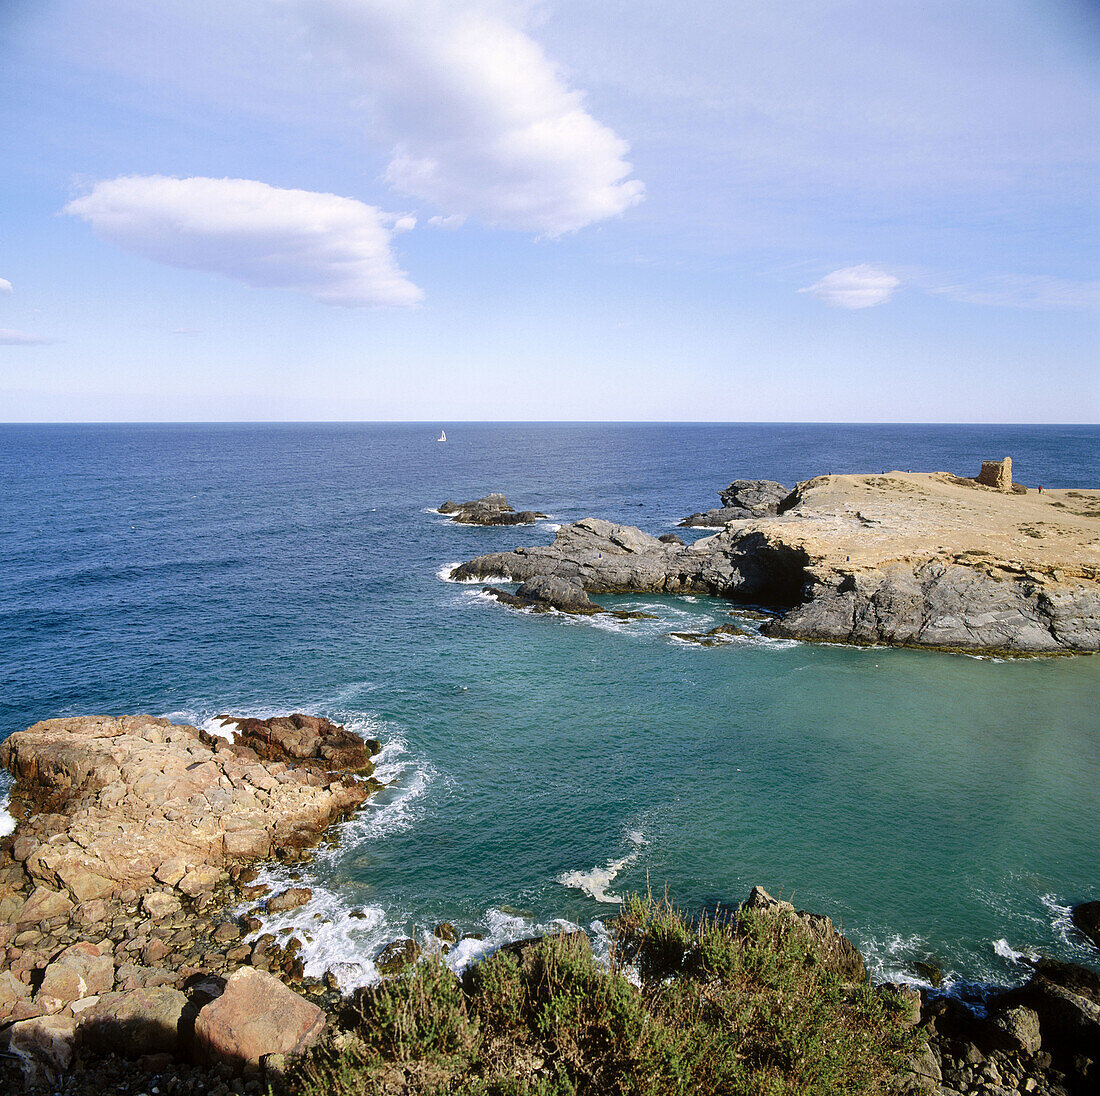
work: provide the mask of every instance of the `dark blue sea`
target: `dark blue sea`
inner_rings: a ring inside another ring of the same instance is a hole
[[[721,603],[690,597],[608,599],[659,616],[630,624],[518,614],[439,576],[451,564],[481,553],[551,540],[554,525],[595,514],[662,534],[686,514],[718,504],[717,492],[734,478],[806,479],[821,473],[943,469],[972,476],[983,459],[1012,455],[1016,480],[1053,487],[1100,486],[1100,428],[1089,426],[434,424],[0,426],[0,738],[39,719],[69,714],[146,712],[207,726],[218,713],[320,712],[382,739],[383,790],[303,872],[315,900],[276,921],[302,934],[311,974],[333,968],[346,986],[372,978],[372,954],[384,941],[446,921],[487,938],[462,944],[450,961],[560,921],[596,928],[624,892],[654,887],[689,909],[741,899],[755,883],[841,921],[881,977],[912,976],[912,962],[931,959],[959,980],[1018,980],[1031,950],[1089,960],[1067,919],[1070,902],[1099,895],[1100,658],[1003,661],[913,651],[814,646],[752,638],[705,650],[670,641],[668,631],[705,628],[728,619]],[[496,491],[552,517],[532,528],[456,527],[432,511],[442,502]]]

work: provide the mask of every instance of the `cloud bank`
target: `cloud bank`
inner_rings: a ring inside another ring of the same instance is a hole
[[[384,178],[399,191],[432,204],[448,218],[476,217],[489,225],[558,236],[621,213],[642,199],[643,184],[630,178],[627,143],[585,110],[581,93],[569,87],[560,71],[521,26],[518,5],[488,0],[290,0],[309,28],[343,59],[370,102],[379,125],[395,146]]]
[[[860,309],[884,303],[890,299],[900,284],[898,278],[886,272],[865,264],[833,271],[812,285],[798,291],[809,293],[829,305],[849,309]]]
[[[6,279],[0,278],[0,293],[9,294],[12,292],[12,283]]]
[[[127,176],[97,183],[89,193],[69,203],[63,212],[86,219],[100,238],[142,257],[176,267],[218,273],[251,287],[288,289],[310,295],[324,303],[355,307],[408,306],[421,301],[423,294],[398,267],[390,246],[395,232],[412,227],[413,219],[389,214],[355,200],[330,194],[278,188],[253,180]]]
[[[53,339],[48,338],[12,329],[0,329],[0,345],[44,345],[52,343]]]

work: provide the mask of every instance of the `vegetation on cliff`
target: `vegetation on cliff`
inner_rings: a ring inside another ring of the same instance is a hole
[[[610,969],[596,960],[583,933],[558,935],[503,950],[458,979],[437,959],[416,964],[407,976],[361,992],[352,1005],[352,1029],[316,1048],[296,1066],[290,1088],[307,1096],[359,1096],[363,1094],[450,1093],[483,1096],[573,1096],[577,1094],[804,1094],[868,1094],[889,1091],[920,1043],[903,1000],[864,984],[848,982],[822,952],[821,939],[793,914],[743,907],[736,919],[718,916],[691,921],[666,902],[649,898],[630,898],[615,927]]]

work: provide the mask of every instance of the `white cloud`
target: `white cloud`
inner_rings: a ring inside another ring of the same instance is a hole
[[[12,283],[6,279],[0,278],[0,293],[9,294],[12,292]]]
[[[900,284],[898,277],[865,264],[833,271],[812,285],[798,291],[811,294],[829,305],[849,309],[859,309],[881,304],[890,299]]]
[[[99,237],[123,249],[170,266],[219,273],[251,287],[288,289],[308,294],[323,302],[353,307],[414,305],[424,296],[397,265],[390,246],[394,232],[410,227],[413,221],[348,198],[322,193],[276,188],[255,180],[130,176],[99,182],[88,194],[69,203],[63,211],[89,221]]]
[[[0,345],[43,345],[52,343],[56,340],[12,329],[0,329]]]
[[[491,225],[557,236],[619,214],[642,199],[643,185],[629,177],[628,144],[585,110],[581,93],[569,87],[560,70],[521,27],[521,5],[494,0],[291,0],[308,25],[345,61],[369,100],[378,123],[395,147],[384,178],[399,191],[435,205],[447,218],[475,216]]]

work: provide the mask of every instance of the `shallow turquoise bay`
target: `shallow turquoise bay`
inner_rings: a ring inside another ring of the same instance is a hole
[[[385,940],[447,920],[490,939],[463,944],[455,959],[562,919],[588,926],[615,911],[611,898],[650,886],[692,909],[740,900],[754,883],[839,919],[882,977],[901,974],[911,961],[932,958],[960,980],[1014,980],[1024,972],[1012,954],[1033,949],[1089,962],[1089,951],[1065,920],[1069,903],[1100,894],[1100,658],[1001,661],[913,651],[812,646],[746,637],[706,650],[667,639],[667,631],[704,629],[731,619],[727,604],[691,598],[615,598],[603,602],[657,613],[658,621],[610,622],[518,614],[438,575],[447,565],[483,552],[550,540],[553,524],[594,513],[663,533],[681,515],[716,503],[716,491],[735,476],[769,476],[791,483],[819,472],[920,466],[967,471],[978,457],[1012,452],[1019,477],[1058,486],[1100,482],[1096,428],[448,426],[446,447],[428,427],[2,427],[0,467],[9,504],[0,525],[0,687],[1,735],[53,714],[146,711],[200,723],[223,711],[256,715],[298,709],[330,714],[386,742],[379,772],[392,782],[305,872],[317,899],[279,922],[311,934],[306,951],[316,972],[337,963],[347,984],[370,977],[370,953]],[[495,489],[552,515],[551,522],[520,529],[459,529],[429,511],[446,497],[467,498]]]

